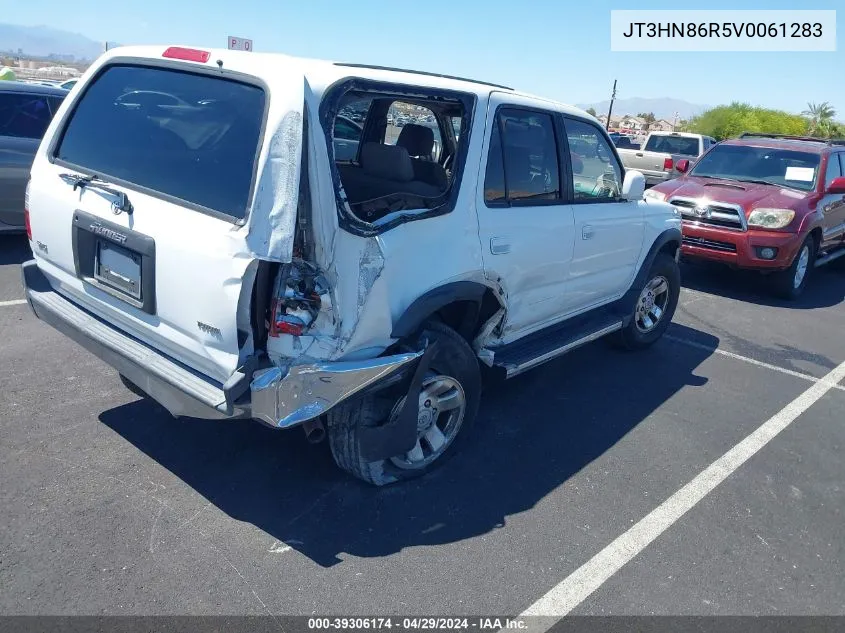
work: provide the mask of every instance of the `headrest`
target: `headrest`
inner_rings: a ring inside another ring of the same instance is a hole
[[[407,124],[402,128],[397,141],[397,145],[406,148],[410,156],[430,156],[433,150],[434,144],[434,136],[432,128],[415,124]]]
[[[414,177],[413,166],[407,149],[403,147],[383,144],[372,142],[368,142],[361,147],[361,163],[364,173],[372,176],[400,182],[412,181]]]

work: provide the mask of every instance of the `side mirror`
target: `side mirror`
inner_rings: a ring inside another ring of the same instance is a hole
[[[845,194],[845,177],[837,177],[830,183],[826,189],[826,193],[831,194]]]
[[[689,169],[690,165],[690,161],[687,159],[681,159],[676,162],[675,167],[676,170],[681,173],[686,173]]]
[[[634,170],[627,170],[624,179],[622,187],[622,197],[629,201],[638,201],[643,199],[645,188],[645,180],[644,176],[641,172]]]

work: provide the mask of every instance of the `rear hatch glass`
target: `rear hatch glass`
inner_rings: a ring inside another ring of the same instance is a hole
[[[104,178],[196,209],[236,220],[245,219],[251,194],[265,110],[265,91],[259,86],[216,76],[163,68],[128,65],[113,65],[107,67],[85,90],[69,119],[53,155],[61,163]]]
[[[699,152],[699,142],[697,137],[652,136],[648,140],[644,150],[647,151],[683,155],[696,157]]]

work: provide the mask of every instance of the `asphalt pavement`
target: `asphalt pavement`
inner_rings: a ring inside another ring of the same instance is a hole
[[[683,496],[686,485],[769,421],[795,417],[674,522],[651,532],[635,555],[623,559],[571,605],[573,614],[738,614],[845,615],[845,492],[845,383],[828,384],[829,375],[845,360],[845,271],[819,269],[804,298],[793,304],[771,299],[757,276],[684,266],[684,291],[670,335],[643,353],[620,353],[600,341],[486,391],[473,445],[428,478],[377,490],[349,478],[334,466],[326,445],[309,446],[301,431],[277,432],[248,421],[173,420],[163,409],[126,391],[112,369],[32,316],[20,289],[19,266],[28,249],[24,238],[0,236],[0,503],[0,614],[456,615],[523,612],[547,594],[559,596],[576,570],[591,570],[608,546],[639,528],[645,518]],[[807,405],[807,390],[820,396]]]

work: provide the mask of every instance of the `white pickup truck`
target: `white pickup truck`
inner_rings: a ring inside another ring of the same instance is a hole
[[[676,168],[678,160],[685,159],[692,161],[707,151],[717,141],[711,137],[698,134],[674,132],[651,132],[647,138],[641,149],[617,149],[620,158],[626,169],[632,169],[642,172],[645,177],[647,185],[655,185],[677,177],[682,174]]]

